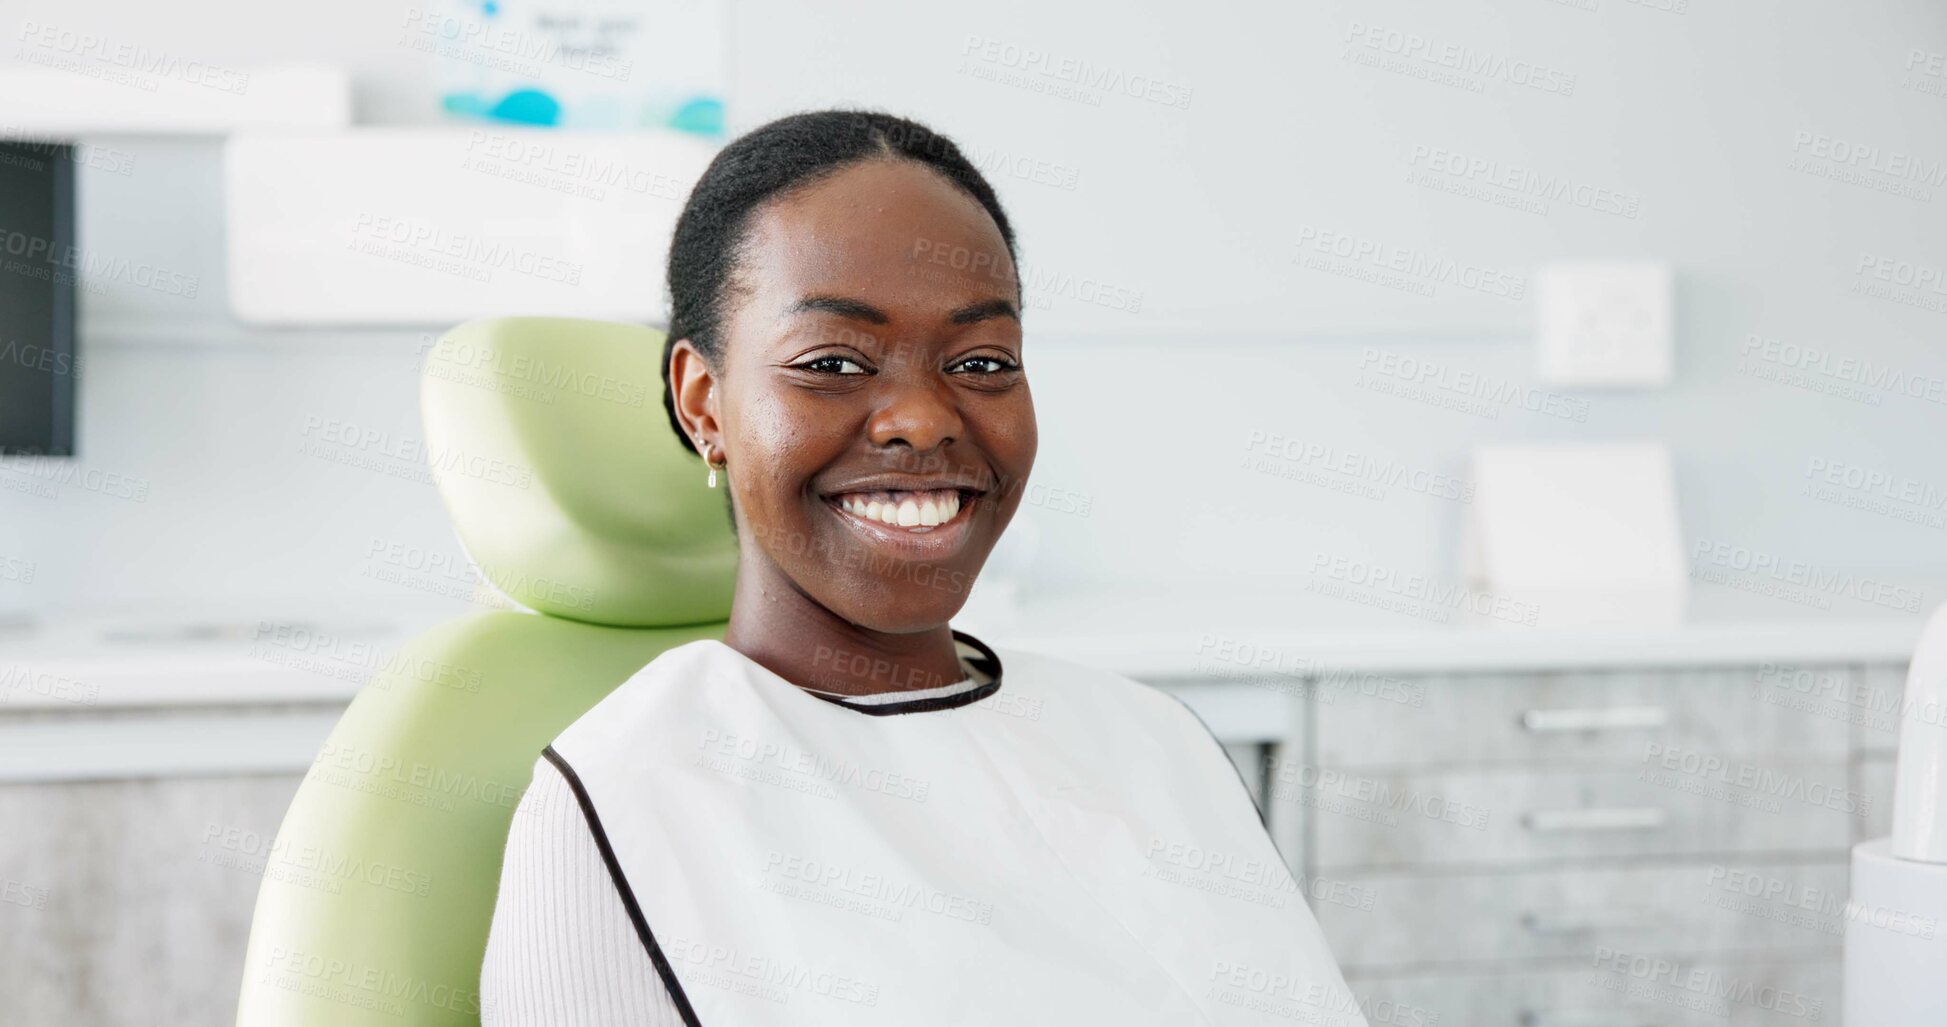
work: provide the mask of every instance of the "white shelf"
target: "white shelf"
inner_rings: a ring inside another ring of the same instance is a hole
[[[673,228],[690,190],[716,152],[714,143],[674,131],[593,133],[483,126],[474,128],[368,128],[326,133],[238,134],[228,140],[225,164],[231,307],[238,320],[266,326],[420,325],[444,327],[473,318],[503,315],[556,315],[639,322],[658,320],[664,312],[664,264]]]
[[[16,49],[15,63],[0,68],[0,137],[65,138],[99,134],[208,135],[250,129],[312,130],[346,126],[351,122],[351,94],[348,74],[335,67],[303,65],[229,69],[190,61],[169,60],[155,64],[165,73],[144,73],[50,47],[38,47],[22,41]]]

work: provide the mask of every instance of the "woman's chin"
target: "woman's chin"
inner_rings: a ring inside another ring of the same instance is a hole
[[[910,596],[895,594],[886,602],[875,601],[851,610],[835,609],[847,621],[867,630],[890,635],[912,634],[935,629],[951,621],[964,605],[965,595],[944,599],[938,597]]]

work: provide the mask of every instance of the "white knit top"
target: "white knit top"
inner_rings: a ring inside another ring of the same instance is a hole
[[[532,782],[516,810],[504,855],[497,901],[481,973],[482,1027],[525,1027],[545,1025],[640,1025],[644,1027],[684,1027],[682,1019],[638,937],[574,793],[558,769],[544,757],[535,763]],[[844,697],[847,703],[903,702],[954,694],[984,685],[992,679],[969,660],[970,650],[959,648],[965,680],[936,688]]]

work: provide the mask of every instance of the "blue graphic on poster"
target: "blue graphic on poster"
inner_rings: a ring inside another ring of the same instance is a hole
[[[405,44],[438,57],[440,102],[446,115],[461,119],[584,130],[667,128],[711,138],[723,138],[723,12],[717,0],[444,0],[435,8],[408,15]]]

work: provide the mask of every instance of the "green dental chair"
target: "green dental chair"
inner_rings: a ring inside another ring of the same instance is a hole
[[[700,638],[722,637],[735,579],[735,546],[720,492],[706,489],[702,467],[670,430],[660,399],[663,332],[639,326],[558,318],[506,318],[471,322],[449,331],[429,352],[421,378],[424,432],[438,487],[469,556],[495,588],[534,613],[487,611],[435,627],[385,658],[334,729],[283,819],[255,907],[237,1019],[242,1027],[477,1024],[481,1014],[478,984],[506,838],[536,757],[554,736],[663,650]]]

